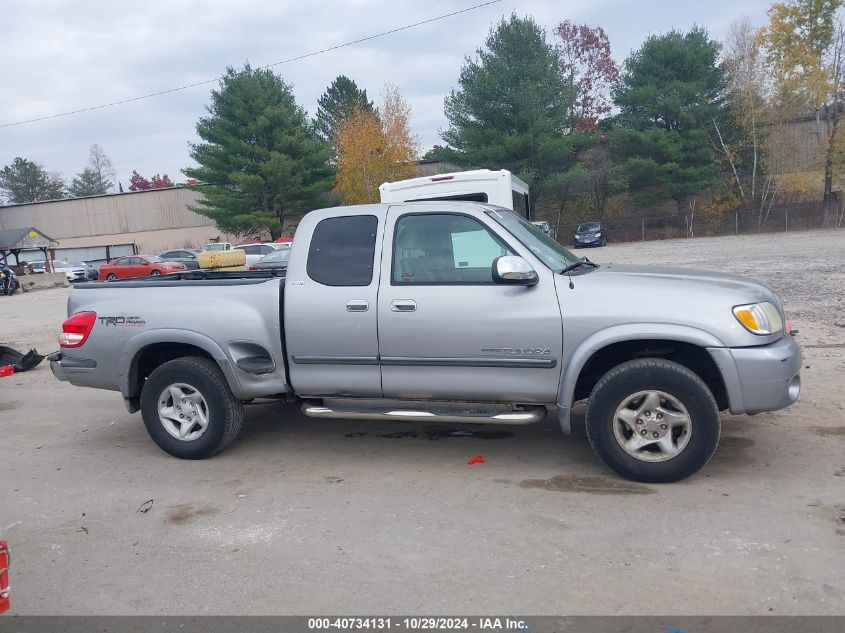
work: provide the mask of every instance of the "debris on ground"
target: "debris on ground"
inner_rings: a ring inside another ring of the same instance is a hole
[[[155,500],[151,499],[145,502],[137,509],[136,513],[146,513],[150,511],[153,505],[154,501]]]
[[[42,362],[45,357],[41,355],[34,349],[24,354],[12,348],[0,345],[0,366],[12,366],[15,372],[22,372],[30,370]]]

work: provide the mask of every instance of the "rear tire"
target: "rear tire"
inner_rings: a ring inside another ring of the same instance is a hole
[[[586,423],[588,439],[596,454],[611,468],[628,479],[649,483],[669,483],[687,478],[703,467],[713,455],[720,437],[720,419],[717,405],[710,390],[700,377],[682,365],[665,359],[651,358],[625,362],[607,372],[592,389],[586,412]]]
[[[154,370],[144,384],[141,395],[141,410],[144,423],[151,438],[164,451],[172,456],[184,459],[203,459],[213,456],[234,441],[241,429],[243,417],[243,404],[234,397],[219,367],[210,359],[198,357],[184,357],[164,363]],[[176,411],[178,406],[184,407],[184,416]],[[186,418],[197,422],[182,422]]]

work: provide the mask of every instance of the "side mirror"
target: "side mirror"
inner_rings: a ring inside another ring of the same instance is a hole
[[[495,259],[492,265],[492,271],[493,281],[498,284],[532,286],[538,284],[539,278],[536,272],[528,261],[521,257],[517,256],[502,256]]]

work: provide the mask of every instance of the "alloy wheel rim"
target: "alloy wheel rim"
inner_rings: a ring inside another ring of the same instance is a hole
[[[195,388],[185,383],[174,383],[165,388],[161,393],[158,399],[158,413],[160,421],[165,430],[173,437],[181,441],[192,441],[201,437],[207,430],[209,418],[208,404],[202,394]]]
[[[647,462],[663,462],[677,457],[688,445],[692,430],[692,420],[685,406],[675,397],[665,392],[657,390],[643,390],[635,393],[625,398],[614,413],[613,422],[614,437],[624,451],[636,459]]]

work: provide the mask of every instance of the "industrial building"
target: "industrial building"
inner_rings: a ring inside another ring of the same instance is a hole
[[[34,227],[60,243],[55,250],[56,258],[71,261],[96,261],[133,253],[154,253],[173,248],[203,245],[212,240],[235,241],[235,237],[220,233],[212,220],[191,210],[190,206],[196,204],[201,194],[185,187],[167,188],[29,203],[0,206],[0,231],[28,227]],[[37,251],[21,253],[22,260],[43,259],[43,255]]]

